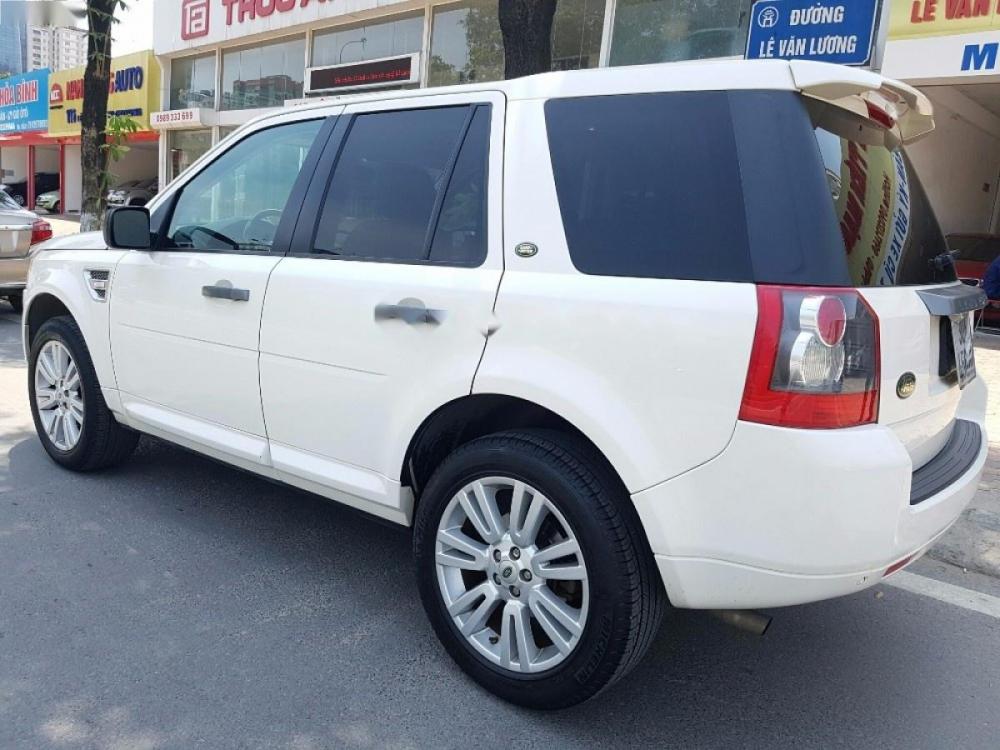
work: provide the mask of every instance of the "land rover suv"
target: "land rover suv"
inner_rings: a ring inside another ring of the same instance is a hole
[[[902,146],[934,128],[930,103],[916,90],[873,73],[806,62],[735,61],[552,73],[514,81],[368,95],[298,105],[254,120],[196,162],[146,207],[118,207],[107,216],[105,231],[50,241],[32,264],[23,320],[32,412],[42,445],[59,465],[81,472],[106,468],[128,457],[143,432],[412,528],[417,585],[429,618],[449,654],[476,680],[507,700],[544,709],[567,706],[591,697],[627,673],[651,643],[665,607],[738,610],[805,603],[863,590],[917,558],[953,523],[975,492],[986,455],[986,387],[976,375],[970,316],[984,301],[980,290],[960,284],[928,199]]]

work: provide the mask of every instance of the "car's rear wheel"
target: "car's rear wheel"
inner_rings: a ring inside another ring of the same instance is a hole
[[[45,321],[33,340],[30,353],[29,400],[36,431],[46,451],[58,464],[73,470],[86,471],[109,467],[122,461],[133,452],[139,437],[137,433],[119,424],[106,405],[89,352],[76,322],[71,317],[61,316]]]
[[[21,294],[13,294],[7,296],[7,300],[13,309],[14,312],[20,314],[23,310],[23,298]]]
[[[587,447],[565,435],[544,431],[519,431],[486,436],[457,449],[435,472],[421,498],[414,523],[414,547],[420,593],[432,625],[450,654],[469,675],[498,696],[525,706],[546,709],[566,707],[588,699],[625,675],[645,652],[660,622],[665,597],[648,545],[630,500],[621,483]]]

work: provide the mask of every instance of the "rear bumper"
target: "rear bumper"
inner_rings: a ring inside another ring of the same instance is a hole
[[[0,259],[0,292],[22,291],[25,287],[30,259],[29,257],[22,257],[18,258],[6,258]]]
[[[726,451],[700,467],[633,496],[673,606],[692,608],[751,608],[799,604],[848,594],[878,583],[891,565],[918,558],[950,527],[975,495],[989,449],[984,426],[986,386],[979,377],[964,390],[957,417],[980,426],[978,441],[968,448],[976,454],[947,485],[911,505],[914,474],[908,453],[890,429],[879,424],[845,430],[793,430],[740,422]]]

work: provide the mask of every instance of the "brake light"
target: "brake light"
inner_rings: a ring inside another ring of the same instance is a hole
[[[30,245],[34,245],[41,242],[52,238],[53,234],[51,225],[47,222],[41,219],[34,219],[32,226],[32,231],[30,241]]]
[[[802,428],[841,428],[876,422],[878,409],[879,333],[877,316],[857,290],[757,285],[758,318],[740,414],[741,420],[779,426]]]
[[[865,101],[869,118],[880,124],[887,129],[891,130],[895,125],[895,120],[888,112],[870,101]]]

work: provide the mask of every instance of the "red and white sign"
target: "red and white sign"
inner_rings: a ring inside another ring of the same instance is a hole
[[[152,128],[157,130],[168,129],[196,128],[209,124],[205,115],[206,110],[199,108],[184,109],[155,112],[150,115],[150,124]]]
[[[246,43],[249,37],[286,31],[290,34],[304,32],[307,27],[327,26],[352,19],[354,14],[370,11],[389,11],[396,4],[412,5],[412,0],[164,0],[156,2],[153,36],[155,54],[169,56],[191,52],[195,46],[202,48],[212,44]]]
[[[207,36],[210,28],[210,0],[183,0],[181,8],[181,38],[185,40]]]

